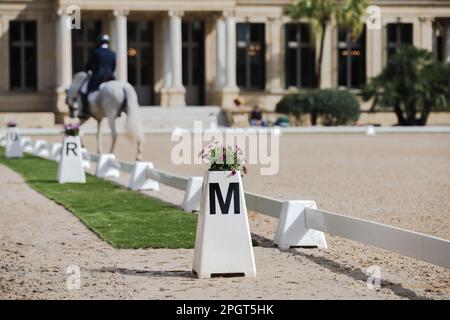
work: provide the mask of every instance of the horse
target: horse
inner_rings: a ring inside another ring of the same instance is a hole
[[[97,151],[100,155],[102,153],[100,128],[101,122],[104,118],[108,118],[108,123],[111,130],[112,142],[110,152],[113,154],[117,138],[117,133],[115,125],[116,118],[119,117],[122,111],[127,114],[127,133],[132,140],[137,142],[137,153],[136,160],[142,160],[142,145],[144,141],[144,137],[138,112],[139,107],[137,95],[135,90],[131,84],[115,80],[102,83],[94,99],[90,94],[89,99],[90,117],[93,117],[97,122]],[[74,74],[71,85],[66,91],[66,103],[69,107],[69,116],[72,118],[77,118],[82,101],[81,94],[81,88],[89,76],[86,72],[82,71]],[[80,127],[83,123],[89,119],[80,119]]]

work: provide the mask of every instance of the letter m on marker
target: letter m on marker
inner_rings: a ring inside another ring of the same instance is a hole
[[[220,188],[219,183],[209,183],[209,196],[210,210],[210,214],[216,214],[216,195],[217,197],[220,208],[221,214],[228,214],[231,203],[232,197],[234,201],[234,214],[240,214],[240,204],[239,187],[239,183],[233,182],[229,184],[226,196],[226,200],[224,202]]]

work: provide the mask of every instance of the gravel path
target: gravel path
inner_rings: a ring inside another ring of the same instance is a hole
[[[327,236],[329,250],[297,249],[284,252],[270,246],[277,220],[250,212],[251,230],[262,245],[255,249],[258,278],[220,278],[197,280],[191,274],[193,250],[116,250],[96,237],[73,215],[28,187],[19,175],[0,165],[0,299],[56,299],[97,298],[154,299],[177,298],[198,299],[205,298],[258,299],[262,298],[287,299],[349,298],[358,299],[450,299],[450,271],[419,261],[336,237]],[[379,135],[375,137],[352,135],[286,135],[281,138],[281,158],[279,175],[260,178],[255,167],[245,179],[245,189],[286,199],[314,199],[321,208],[403,227],[450,239],[450,135]],[[185,175],[201,173],[201,166],[173,166],[167,159],[172,145],[167,135],[148,136],[145,158],[152,160],[157,167]],[[368,290],[366,270],[372,265],[380,266],[383,279],[379,290]],[[66,268],[71,265],[79,265],[81,273],[81,286],[79,290],[68,290]],[[182,194],[164,187],[158,196],[179,204]],[[130,159],[130,151],[125,139],[120,138],[117,153],[120,159]],[[85,142],[90,149],[94,146],[92,137],[86,137]]]

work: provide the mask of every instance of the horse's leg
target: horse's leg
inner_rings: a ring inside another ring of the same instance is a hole
[[[138,140],[138,153],[136,157],[136,160],[141,161],[142,159],[142,142]]]
[[[101,119],[99,120],[97,120],[97,153],[100,154],[102,153],[102,142],[101,127]]]
[[[115,126],[115,119],[116,118],[112,117],[110,118],[109,119],[109,124],[111,131],[112,138],[112,142],[111,146],[110,153],[114,153],[114,150],[117,138],[117,134]]]

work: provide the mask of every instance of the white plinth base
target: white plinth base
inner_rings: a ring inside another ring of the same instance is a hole
[[[27,136],[21,138],[21,145],[23,152],[30,153],[34,152],[33,151],[33,147],[31,137]]]
[[[244,195],[240,173],[232,175],[230,171],[223,172],[209,172],[205,173],[200,211],[197,226],[193,268],[193,272],[200,278],[208,278],[215,274],[243,274],[247,276],[256,276],[256,270],[253,250]]]
[[[50,160],[57,161],[58,163],[61,159],[62,147],[64,146],[60,143],[54,143],[51,145],[50,154]]]
[[[80,136],[66,136],[64,138],[62,151],[57,174],[59,183],[85,183],[86,181],[85,172],[82,165],[82,158]]]
[[[118,169],[114,167],[114,163],[116,159],[114,154],[101,154],[97,165],[95,174],[97,177],[104,178],[116,178],[120,177],[120,173]]]
[[[146,172],[148,168],[154,168],[153,164],[150,162],[136,162],[133,167],[132,171],[130,175],[130,180],[128,186],[130,189],[135,191],[140,190],[150,190],[159,191],[159,184],[157,181],[151,180],[147,178]]]
[[[35,143],[33,153],[33,155],[44,158],[46,158],[49,156],[48,145],[46,141],[44,140],[39,139],[35,141]]]
[[[88,152],[86,148],[82,148],[83,166],[83,167],[85,170],[89,170],[91,166],[90,160],[88,158]]]
[[[191,177],[188,182],[183,201],[182,205],[182,209],[187,212],[192,212],[200,210],[200,206],[202,190],[203,181],[203,177]]]
[[[19,158],[23,156],[23,151],[22,151],[20,135],[17,130],[16,128],[8,128],[7,130],[6,143],[6,147],[5,156],[8,158]]]
[[[314,201],[286,201],[283,205],[279,221],[277,232],[275,236],[274,242],[280,249],[288,249],[291,247],[310,247],[327,248],[327,244],[324,233],[320,231],[309,229],[306,226],[305,212],[304,208],[317,208]]]

